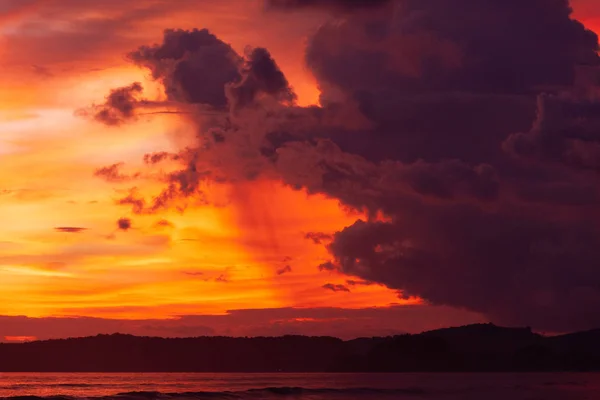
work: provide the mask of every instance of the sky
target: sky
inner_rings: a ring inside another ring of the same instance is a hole
[[[600,306],[599,196],[596,179],[600,166],[600,62],[596,32],[600,30],[600,5],[592,0],[469,1],[361,0],[150,0],[144,1],[0,0],[0,221],[0,340],[16,341],[119,332],[160,336],[308,334],[350,337],[397,334],[486,321],[513,326],[531,326],[540,332],[562,332],[600,327],[600,317],[591,311]]]

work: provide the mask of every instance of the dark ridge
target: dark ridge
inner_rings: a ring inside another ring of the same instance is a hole
[[[80,338],[60,339],[23,343],[0,343],[0,372],[397,372],[486,371],[490,372],[509,371],[600,371],[600,330],[575,333],[559,336],[547,337],[534,333],[528,328],[504,328],[489,324],[477,324],[461,327],[436,330],[419,334],[357,339],[346,341],[337,338],[296,336],[240,338],[224,337],[168,338],[146,337],[118,334]]]

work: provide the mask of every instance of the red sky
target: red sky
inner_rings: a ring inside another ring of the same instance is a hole
[[[141,194],[157,193],[162,184],[149,176],[130,182],[107,182],[93,175],[97,168],[123,162],[123,173],[132,173],[142,168],[144,153],[180,149],[187,144],[195,128],[181,115],[147,116],[124,126],[108,127],[74,114],[77,109],[102,102],[110,89],[139,81],[146,87],[146,93],[157,98],[163,95],[161,85],[150,78],[148,72],[129,63],[123,55],[141,45],[161,42],[164,28],[207,28],[242,55],[246,45],[263,46],[270,51],[298,95],[298,105],[316,105],[320,94],[315,79],[303,65],[307,38],[327,19],[326,13],[265,13],[261,0],[92,1],[70,0],[15,0],[0,4],[1,59],[0,92],[0,259],[0,338],[16,339],[76,336],[116,331],[173,336],[205,334],[328,334],[346,337],[420,330],[485,320],[479,313],[425,305],[419,298],[401,299],[396,291],[381,285],[348,284],[353,278],[334,271],[321,271],[316,267],[329,259],[326,248],[306,237],[310,231],[331,234],[353,223],[362,214],[342,208],[336,199],[292,189],[267,178],[240,185],[215,184],[207,189],[212,204],[191,203],[184,212],[171,208],[152,215],[132,215],[130,208],[114,203],[134,185]],[[600,6],[594,0],[575,0],[575,16],[591,28],[600,28]],[[120,218],[132,218],[131,230],[119,230],[115,222]],[[351,291],[336,291],[323,288],[326,284],[345,285]]]

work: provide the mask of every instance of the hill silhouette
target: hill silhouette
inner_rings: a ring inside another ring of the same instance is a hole
[[[346,341],[331,337],[290,336],[242,338],[220,337],[173,338],[139,337],[120,334],[20,343],[0,343],[0,372],[394,372],[447,371],[587,371],[600,370],[600,330],[548,337],[534,333],[528,328],[503,328],[488,323],[467,326],[430,331],[419,334],[372,338],[362,338]]]

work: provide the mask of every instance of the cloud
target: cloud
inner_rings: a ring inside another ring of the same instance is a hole
[[[318,266],[319,271],[334,271],[336,270],[336,266],[330,261],[326,261],[328,262],[323,263]]]
[[[161,219],[155,223],[155,227],[156,226],[160,228],[174,228],[175,226],[173,223],[165,219]]]
[[[146,203],[144,199],[138,196],[136,188],[131,188],[127,196],[121,198],[116,201],[116,204],[121,205],[128,205],[132,207],[132,211],[136,214],[142,214],[146,212]]]
[[[169,99],[188,103],[196,103],[210,105],[216,108],[224,108],[227,104],[227,99],[225,95],[225,84],[240,81],[239,65],[243,61],[232,48],[205,29],[200,30],[165,30],[162,43],[151,46],[143,46],[129,54],[129,58],[138,65],[149,69],[155,79],[160,80],[164,85]]]
[[[287,265],[281,268],[277,269],[276,273],[278,274],[276,275],[283,275],[283,274],[292,272],[292,269],[290,265]]]
[[[305,238],[311,240],[316,244],[320,244],[324,241],[331,240],[332,236],[328,234],[320,232],[309,232],[305,234]]]
[[[336,292],[350,292],[350,291],[346,286],[341,284],[336,284],[328,283],[322,286],[325,289],[330,290]]]
[[[182,167],[164,176],[165,188],[150,201],[131,193],[117,202],[122,205],[129,204],[136,214],[151,214],[176,205],[181,211],[187,207],[186,199],[194,199],[195,203],[207,203],[202,185],[208,181],[231,182],[238,178],[213,168],[215,162],[225,166],[230,163],[226,160],[218,161],[219,156],[217,146],[227,141],[228,131],[233,128],[228,112],[233,112],[237,109],[247,109],[266,102],[274,106],[282,105],[293,106],[296,96],[285,77],[267,50],[262,48],[248,48],[245,57],[240,56],[227,44],[205,29],[199,30],[168,30],[164,32],[163,43],[150,46],[143,46],[129,54],[129,58],[138,65],[148,68],[155,79],[163,83],[169,99],[183,108],[194,104],[212,108],[219,111],[207,116],[204,107],[196,111],[207,131],[198,134],[198,147],[189,147],[179,153],[158,152],[144,155],[145,164],[154,164],[167,160],[178,161]],[[238,169],[242,179],[255,178],[261,168],[257,165],[244,170]],[[230,146],[239,145],[234,139]]]
[[[168,182],[168,186],[164,189],[149,202],[139,195],[137,188],[131,188],[126,196],[116,200],[116,205],[126,205],[131,206],[133,214],[144,215],[155,214],[174,205],[182,212],[187,205],[180,200],[195,196],[195,204],[207,202],[203,198],[203,193],[199,186],[204,180],[205,176],[197,174],[191,163],[189,170],[180,170],[167,174],[164,180]]]
[[[119,125],[131,119],[135,118],[135,111],[139,104],[143,102],[139,97],[143,91],[142,85],[138,82],[131,83],[131,85],[111,90],[110,94],[107,96],[104,104],[93,107],[93,118],[102,123],[109,125]]]
[[[361,280],[347,280],[346,283],[350,286],[368,286],[374,284],[374,282],[367,281]]]
[[[171,103],[163,101],[152,101],[142,98],[143,88],[139,81],[132,84],[111,90],[102,104],[94,104],[89,107],[76,110],[74,115],[91,118],[98,122],[108,126],[117,126],[137,120],[138,116],[142,115],[161,114],[181,114],[189,112],[185,110],[172,110],[167,108]],[[160,154],[165,152],[161,152],[154,155],[149,155],[149,161],[151,161]]]
[[[67,233],[80,233],[86,230],[87,230],[87,228],[79,227],[57,227],[53,228],[58,232]]]
[[[242,78],[240,82],[228,85],[227,92],[229,103],[233,109],[241,107],[245,107],[253,103],[258,95],[263,94],[269,95],[282,102],[293,103],[297,97],[290,86],[286,78],[277,65],[267,50],[263,48],[256,48],[248,51],[248,54],[241,69]]]
[[[432,303],[468,308],[505,323],[531,325],[548,329],[574,329],[597,326],[600,321],[583,311],[580,301],[592,308],[598,306],[600,274],[593,273],[593,264],[600,259],[595,231],[590,222],[597,189],[590,189],[591,177],[585,170],[594,167],[594,103],[574,86],[581,65],[599,65],[597,37],[570,18],[566,4],[489,2],[465,4],[463,8],[441,1],[421,2],[418,14],[415,1],[394,15],[352,15],[340,23],[324,25],[310,41],[306,60],[321,82],[325,107],[351,102],[374,123],[374,128],[362,135],[330,131],[314,144],[288,141],[277,149],[277,166],[287,182],[338,198],[350,207],[384,213],[389,221],[361,220],[334,235],[333,241],[327,246],[333,258],[319,269],[344,273],[400,290],[406,296],[419,296]],[[535,119],[536,98],[541,91],[572,92],[577,100],[549,112],[538,111],[538,121],[531,132],[514,137],[515,132],[526,132]],[[535,12],[544,12],[550,19],[538,27],[546,39],[540,48],[529,30]],[[586,141],[586,145],[569,148],[565,160],[565,142],[573,138]],[[505,152],[508,147],[531,162],[520,162]],[[530,150],[524,146],[509,146],[518,140],[533,143]],[[445,23],[453,12],[459,24]],[[476,20],[469,19],[465,9],[478,15]],[[575,208],[573,204],[587,204],[587,210]],[[503,26],[513,26],[510,32],[501,32]],[[565,46],[560,55],[552,49]],[[369,31],[370,26],[383,29]]]
[[[128,218],[120,218],[119,220],[118,218],[117,225],[119,230],[127,231],[128,230],[132,227],[132,221]]]
[[[569,18],[571,11],[566,1],[545,4],[535,1],[514,3],[495,0],[486,2],[431,0],[426,2],[410,0],[400,3],[393,14],[385,10],[375,15],[353,15],[341,23],[324,25],[310,42],[307,52],[307,61],[320,80],[339,86],[343,91],[363,89],[363,93],[354,93],[359,97],[375,95],[375,91],[402,88],[406,91],[459,91],[494,93],[525,93],[538,88],[572,84],[574,69],[577,64],[598,65],[597,38],[593,32],[585,30],[580,23]],[[542,9],[547,17],[535,33],[530,30],[532,21]],[[460,19],[461,23],[443,23],[451,15]],[[351,57],[358,63],[347,63],[343,74],[339,67]],[[543,33],[549,35],[540,43],[537,35]],[[504,29],[507,25],[513,28],[508,32]]]
[[[141,48],[137,62],[147,64],[156,79],[164,83],[172,101],[205,103],[223,111],[222,116],[197,122],[197,144],[179,152],[182,169],[170,175],[155,203],[168,208],[182,199],[205,199],[201,189],[204,182],[241,182],[263,178],[281,181],[291,187],[337,199],[343,206],[366,213],[366,217],[335,233],[326,245],[331,257],[317,268],[347,275],[349,280],[372,282],[397,290],[404,296],[418,296],[431,305],[455,307],[482,314],[500,324],[523,325],[554,331],[585,329],[600,326],[600,316],[585,311],[600,307],[600,249],[597,176],[597,98],[593,79],[581,79],[581,70],[593,71],[600,66],[598,37],[572,18],[567,1],[531,1],[407,0],[390,2],[390,7],[337,15],[308,38],[306,64],[316,78],[322,94],[320,107],[300,107],[279,94],[292,93],[268,53],[262,53],[275,89],[266,89],[258,76],[249,84],[252,57],[231,56],[230,47],[206,31],[167,31],[163,45]],[[230,90],[246,84],[251,101],[239,101]],[[215,71],[207,64],[205,53],[215,54]],[[344,285],[326,284],[325,289],[343,291],[350,290]],[[267,96],[254,96],[257,87]]]
[[[94,171],[94,176],[103,178],[108,182],[116,183],[125,182],[129,181],[138,177],[139,173],[132,176],[120,173],[120,170],[124,163],[117,163],[106,167],[99,168]]]
[[[564,95],[540,95],[538,99],[537,118],[531,130],[524,133],[515,133],[504,142],[505,150],[519,157],[537,159],[544,162],[559,163],[578,169],[600,170],[600,101],[593,97],[576,97]],[[600,70],[597,74],[596,85],[600,85]]]
[[[156,153],[151,153],[145,154],[143,158],[144,162],[144,163],[153,165],[161,162],[165,160],[177,160],[179,159],[179,155],[166,152],[154,152]]]

